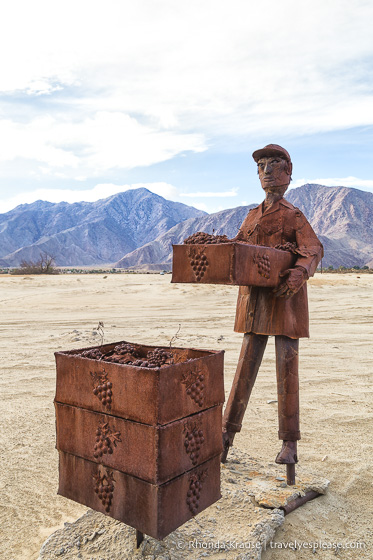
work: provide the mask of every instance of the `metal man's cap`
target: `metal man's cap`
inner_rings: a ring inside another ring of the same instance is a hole
[[[252,155],[253,158],[256,162],[263,157],[278,156],[285,159],[291,164],[291,159],[289,153],[282,147],[278,145],[274,144],[268,144],[264,148],[254,151]]]

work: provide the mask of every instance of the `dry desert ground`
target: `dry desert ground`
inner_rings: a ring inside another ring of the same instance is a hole
[[[0,557],[5,560],[36,560],[43,542],[55,529],[82,516],[86,508],[57,495],[58,459],[55,442],[54,405],[55,375],[54,352],[93,345],[100,340],[95,328],[100,320],[104,323],[105,343],[123,340],[166,346],[181,325],[176,345],[207,349],[224,349],[226,392],[231,384],[241,344],[241,335],[233,332],[237,287],[170,284],[170,276],[138,274],[96,275],[80,275],[0,277],[1,343],[1,443],[1,544]],[[288,516],[276,535],[276,541],[366,542],[365,550],[342,549],[336,554],[332,551],[317,552],[270,549],[263,553],[262,560],[322,558],[327,559],[373,558],[372,532],[373,506],[373,392],[371,381],[373,326],[373,274],[317,274],[309,283],[311,338],[300,340],[301,421],[302,439],[299,445],[300,462],[312,471],[331,481],[326,495],[303,506]],[[277,437],[277,415],[276,394],[274,359],[274,341],[270,340],[245,418],[244,428],[235,441],[236,447],[265,462],[273,461],[279,448]]]

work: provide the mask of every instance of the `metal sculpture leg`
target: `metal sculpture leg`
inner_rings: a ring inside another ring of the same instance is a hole
[[[278,397],[279,439],[283,440],[283,446],[276,458],[276,463],[291,465],[298,462],[297,453],[297,442],[300,438],[299,423],[299,391],[298,368],[298,356],[299,340],[290,338],[283,336],[276,336],[275,342],[276,352],[276,366]],[[295,474],[294,468],[288,468],[288,480],[294,480]]]
[[[251,394],[264,353],[268,338],[268,336],[246,333],[244,336],[235,376],[226,407],[223,419],[223,447],[222,462],[225,463],[229,449],[232,445],[235,434],[241,430],[243,417]]]

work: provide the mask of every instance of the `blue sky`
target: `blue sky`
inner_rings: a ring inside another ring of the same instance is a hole
[[[86,1],[14,0],[3,9],[0,38],[1,56],[0,67],[0,212],[40,199],[54,201],[96,200],[127,189],[144,186],[161,195],[211,212],[261,200],[262,196],[251,152],[268,143],[279,143],[289,150],[294,164],[292,187],[308,182],[356,187],[373,192],[372,153],[373,127],[373,43],[372,39],[373,3],[369,0],[304,0],[262,1],[240,0],[222,1],[128,0]]]

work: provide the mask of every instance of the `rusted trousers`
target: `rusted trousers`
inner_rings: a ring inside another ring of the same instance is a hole
[[[289,338],[285,336],[275,335],[277,387],[278,395],[279,440],[295,441],[300,439],[299,422],[299,391],[298,368],[298,356],[299,340]],[[240,432],[244,415],[257,375],[268,339],[268,335],[260,335],[247,332],[244,337],[236,373],[226,407],[223,419],[223,429],[229,432]]]

